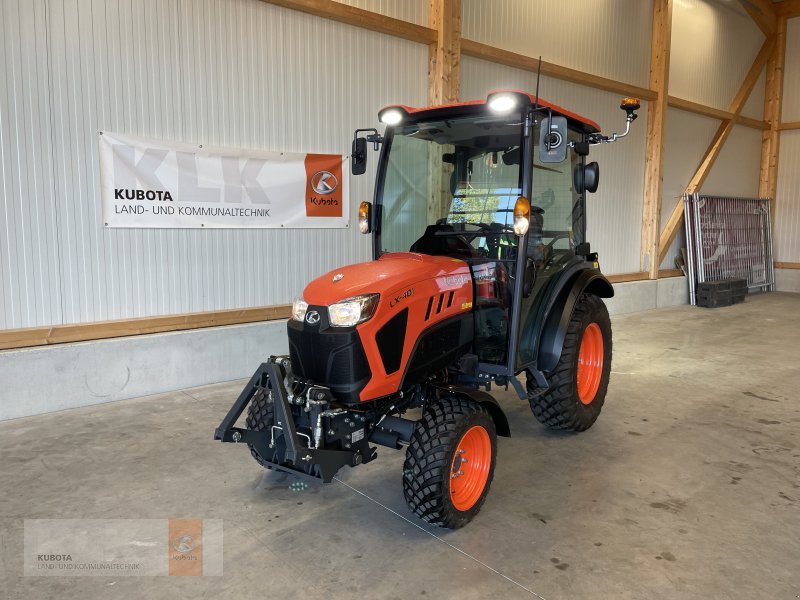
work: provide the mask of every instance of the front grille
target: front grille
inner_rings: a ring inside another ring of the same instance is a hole
[[[371,371],[358,333],[355,328],[345,328],[339,329],[314,327],[295,321],[289,321],[288,326],[289,349],[293,373],[300,378],[328,387],[333,391],[338,401],[347,402],[358,402],[360,392],[371,377]]]

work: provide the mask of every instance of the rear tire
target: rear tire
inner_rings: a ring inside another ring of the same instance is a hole
[[[445,397],[427,408],[417,424],[406,453],[403,484],[404,495],[409,508],[424,521],[440,527],[455,529],[466,525],[479,511],[489,491],[496,460],[497,446],[495,424],[486,409],[476,402],[455,397]]]
[[[561,358],[550,376],[550,389],[541,396],[533,378],[528,374],[527,385],[529,402],[534,415],[539,422],[550,428],[577,432],[586,430],[593,425],[600,413],[604,402],[610,375],[612,352],[612,334],[610,320],[606,306],[600,298],[592,294],[583,294],[576,304],[568,326]]]
[[[269,430],[274,424],[274,402],[269,396],[268,390],[263,388],[259,388],[254,395],[249,405],[246,420],[247,429],[255,431],[260,431]],[[269,469],[271,468],[252,445],[248,443],[251,454],[256,461],[262,466]]]

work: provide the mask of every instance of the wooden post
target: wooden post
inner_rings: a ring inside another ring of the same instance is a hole
[[[779,153],[781,111],[784,75],[787,17],[781,16],[777,19],[776,42],[767,63],[764,117],[771,127],[762,133],[762,146],[759,188],[759,197],[772,199],[772,217],[774,222],[776,209],[775,200],[777,185],[777,173]]]
[[[461,20],[461,0],[430,0],[429,7],[429,27],[437,31],[437,42],[429,46],[429,84],[428,99],[430,104],[444,104],[458,101],[460,93]]]
[[[722,121],[700,163],[686,189],[686,193],[693,194],[700,189],[710,173],[712,168],[731,132],[738,121],[743,108],[774,48],[775,38],[771,37],[766,39],[729,107],[731,117]],[[684,201],[679,198],[659,239],[658,263],[663,261],[683,222]]]
[[[649,278],[654,279],[658,277],[659,261],[659,243],[664,135],[668,98],[668,81],[669,77],[672,12],[672,0],[654,0],[653,13],[649,87],[657,94],[657,98],[649,103],[646,145],[644,193],[640,263],[640,269],[649,273]]]

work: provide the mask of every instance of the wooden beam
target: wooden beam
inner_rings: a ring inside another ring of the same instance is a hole
[[[775,212],[778,208],[775,204],[780,137],[780,125],[782,106],[786,39],[787,17],[782,16],[778,18],[776,37],[776,43],[767,63],[764,116],[766,121],[770,124],[770,130],[763,131],[759,188],[759,196],[763,198],[773,198],[772,217],[774,223]]]
[[[743,116],[739,114],[737,125],[745,126],[754,129],[765,130],[769,129],[769,125],[766,121]]]
[[[775,262],[774,265],[775,268],[786,269],[800,269],[800,263],[794,262]]]
[[[685,192],[691,194],[695,193],[702,187],[731,132],[740,118],[740,114],[747,100],[775,46],[775,37],[770,37],[765,40],[734,98],[730,103],[729,110],[733,117],[723,120],[711,141],[698,167],[686,188]],[[683,222],[684,201],[681,196],[676,204],[659,239],[659,264],[663,261]]]
[[[354,26],[428,45],[437,43],[437,32],[433,29],[366,10],[329,0],[260,0],[263,2],[306,13]]]
[[[780,18],[789,18],[800,17],[800,0],[784,0],[781,2],[773,4],[776,16]]]
[[[659,270],[658,275],[658,279],[666,278],[681,277],[685,275],[681,269],[673,268],[675,269],[663,269]]]
[[[775,34],[777,22],[772,0],[739,0],[740,3],[751,18],[767,37]]]
[[[429,26],[437,32],[437,38],[435,43],[429,46],[429,66],[428,70],[429,82],[428,100],[431,105],[452,103],[459,101],[460,91],[461,22],[461,0],[429,0]]]
[[[800,129],[800,122],[788,122],[786,123],[781,123],[778,128],[778,129],[782,131],[789,130],[796,130]]]
[[[18,348],[84,341],[193,329],[285,319],[291,317],[291,305],[286,305],[172,315],[54,326],[6,330],[0,331],[0,349]]]
[[[684,99],[673,96],[668,96],[668,106],[701,115],[722,120],[728,120],[733,119],[734,115],[732,112],[708,106]],[[740,115],[738,119],[738,124],[761,130],[769,129],[769,125],[766,121],[745,117]]]
[[[609,282],[614,283],[619,283],[635,281],[649,280],[650,276],[648,272],[633,272],[635,273],[630,273],[607,275],[606,276]]]
[[[649,279],[657,279],[659,266],[659,233],[660,227],[663,156],[669,82],[671,34],[672,18],[672,0],[654,0],[652,22],[649,86],[658,96],[649,104],[646,143],[644,193],[641,238],[640,269],[647,272]]]
[[[593,88],[629,96],[633,96],[645,100],[654,100],[656,95],[652,90],[623,82],[591,74],[578,70],[551,63],[543,60],[541,68],[543,75]],[[464,55],[532,72],[537,72],[539,59],[502,49],[469,39],[461,39],[461,51]]]
[[[731,119],[733,114],[728,111],[707,106],[691,101],[673,96],[668,96],[668,106],[689,112],[722,120]]]

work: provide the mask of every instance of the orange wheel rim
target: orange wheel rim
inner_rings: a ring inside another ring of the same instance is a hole
[[[580,400],[584,404],[590,404],[594,399],[599,387],[603,372],[604,350],[602,332],[598,324],[593,322],[588,325],[584,331],[579,353],[577,372],[577,389]]]
[[[463,435],[456,450],[451,467],[450,495],[453,506],[460,511],[466,511],[473,507],[479,500],[485,488],[489,475],[492,457],[492,447],[490,438],[486,429],[481,426],[474,426]]]

